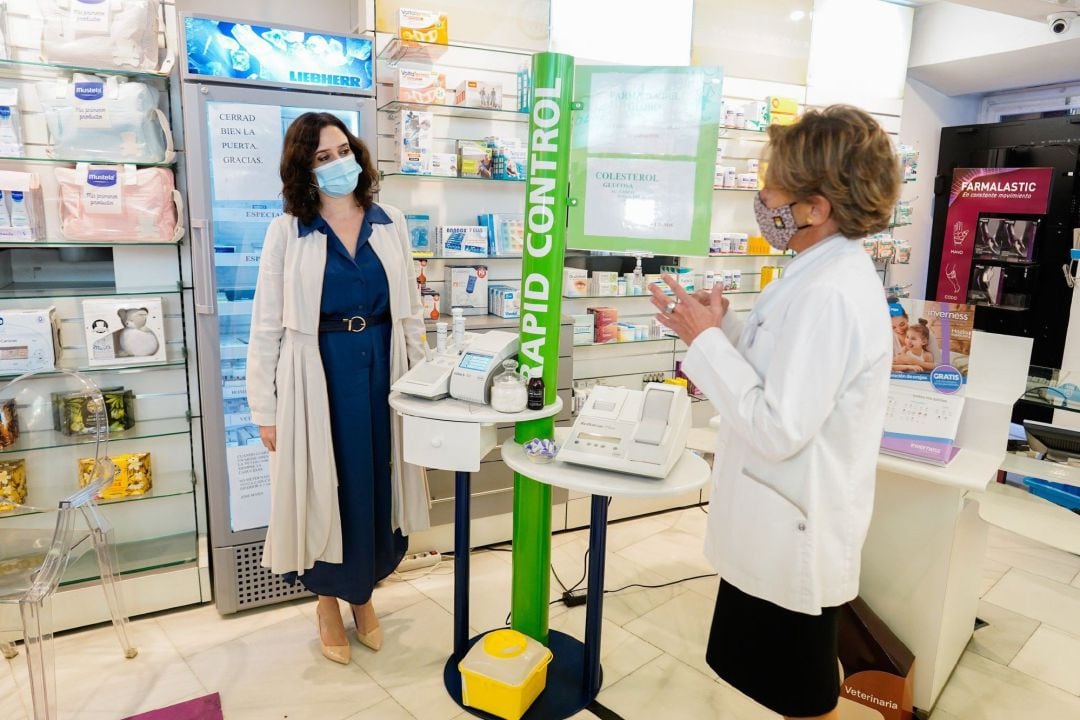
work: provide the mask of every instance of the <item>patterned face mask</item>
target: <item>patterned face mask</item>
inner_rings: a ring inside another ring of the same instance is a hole
[[[755,197],[754,206],[756,218],[762,235],[769,243],[773,247],[781,251],[786,251],[793,237],[800,230],[811,226],[809,225],[798,225],[792,209],[796,202],[776,208],[767,208],[759,192]]]

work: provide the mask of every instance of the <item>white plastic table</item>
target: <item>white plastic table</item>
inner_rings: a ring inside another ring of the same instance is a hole
[[[521,445],[507,441],[502,446],[502,459],[511,469],[544,484],[590,494],[592,498],[589,537],[589,556],[585,637],[584,644],[584,670],[583,687],[586,700],[591,702],[599,692],[601,683],[600,652],[608,511],[610,497],[649,498],[680,495],[700,488],[708,481],[711,471],[705,460],[686,449],[667,477],[660,479],[641,477],[562,462],[538,463],[529,459]],[[570,428],[556,428],[556,441],[560,446],[569,436]],[[581,692],[576,688],[566,688],[567,692]]]
[[[556,416],[563,409],[561,398],[539,411],[525,411],[521,413],[501,413],[488,406],[452,399],[428,400],[394,392],[389,397],[390,406],[405,420],[406,430],[403,440],[407,462],[427,467],[455,471],[454,610],[454,651],[446,666],[453,669],[469,649],[469,573],[471,472],[479,470],[481,459],[496,447],[496,426]]]

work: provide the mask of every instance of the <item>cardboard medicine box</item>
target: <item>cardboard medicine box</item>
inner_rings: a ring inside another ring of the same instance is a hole
[[[479,265],[468,267],[446,267],[445,272],[446,300],[447,308],[462,308],[465,315],[484,315],[488,313],[488,266]]]
[[[448,45],[448,17],[446,12],[421,9],[414,9],[401,7],[398,13],[400,38],[404,40]]]

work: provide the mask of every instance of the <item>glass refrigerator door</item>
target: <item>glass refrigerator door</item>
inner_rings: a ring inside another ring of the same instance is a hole
[[[271,220],[283,212],[278,168],[285,131],[297,116],[315,109],[246,103],[212,101],[207,103],[211,210],[218,309],[222,391],[231,530],[237,532],[267,526],[270,505],[268,453],[262,446],[257,426],[252,423],[246,392],[246,360],[251,311],[264,235]],[[360,133],[360,112],[327,109],[342,119],[355,135]]]

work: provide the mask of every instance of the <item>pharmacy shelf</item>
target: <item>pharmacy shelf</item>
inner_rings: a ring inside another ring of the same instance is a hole
[[[767,130],[760,130],[743,128],[723,127],[722,125],[719,129],[719,137],[723,139],[743,139],[752,141],[765,142],[767,138]]]
[[[22,156],[0,155],[0,162],[10,162],[59,165],[76,165],[82,163],[98,166],[115,165],[134,165],[138,167],[171,167],[176,164],[176,160],[169,162],[137,162],[129,160],[105,159],[92,159],[86,158],[80,159],[37,156]]]
[[[103,247],[107,248],[131,246],[135,247],[168,246],[175,247],[183,241],[111,241],[107,240],[101,241],[73,241],[61,239],[48,239],[44,240],[21,241],[7,240],[0,240],[0,248],[8,249],[17,248],[24,248],[33,249],[48,248]]]
[[[150,492],[140,495],[110,500],[96,500],[98,507],[106,507],[111,505],[158,500],[166,498],[180,497],[194,494],[194,476],[190,473],[171,473],[160,477],[156,474],[153,475],[154,486]],[[26,507],[5,513],[0,512],[0,523],[9,518],[41,514],[48,512],[53,512],[55,508]]]
[[[760,192],[760,188],[744,188],[724,187],[714,186],[712,190],[719,192],[735,192],[752,193],[756,193]]]
[[[94,444],[95,440],[94,436],[70,436],[54,430],[41,430],[39,431],[24,431],[13,445],[0,450],[0,455],[20,453],[32,451],[74,447]],[[191,434],[191,421],[186,417],[180,417],[137,422],[131,430],[115,433],[110,433],[108,439],[110,443],[131,440],[142,440],[162,437]]]
[[[182,534],[115,544],[119,565],[120,575],[151,571],[195,562],[198,558],[198,539],[196,533],[192,532]],[[96,580],[100,577],[96,554],[91,551],[85,553],[77,560],[69,564],[60,585],[65,586]]]
[[[478,183],[486,183],[496,185],[503,185],[512,187],[516,186],[524,191],[526,184],[523,180],[498,180],[490,178],[481,178],[450,176],[423,175],[395,172],[388,172],[380,171],[380,175],[384,178],[405,178],[424,181],[442,181]]]
[[[0,300],[8,300],[54,298],[101,297],[179,294],[186,289],[180,286],[163,286],[119,288],[112,284],[92,285],[81,287],[73,287],[58,283],[13,283],[0,289]]]
[[[528,123],[530,115],[526,112],[503,109],[496,109],[444,104],[435,104],[404,102],[395,100],[387,103],[378,108],[382,112],[397,112],[403,110],[422,111],[429,112],[435,115],[458,118],[471,119],[497,120],[521,123]]]
[[[122,374],[156,370],[182,368],[187,364],[183,353],[169,351],[165,362],[138,364],[97,366],[62,361],[55,372],[40,372],[28,379],[39,379],[55,377],[61,375],[65,371],[70,371],[90,374],[113,373]],[[0,380],[16,378],[20,374],[0,374]]]
[[[726,253],[704,256],[681,256],[686,258],[699,259],[720,260],[754,258],[783,259],[791,259],[795,255],[786,253],[776,254],[770,253],[748,254]]]
[[[563,300],[648,300],[652,295],[629,295],[615,296],[609,295],[563,296]],[[761,290],[732,290],[723,292],[725,296],[742,295],[753,295],[760,294]],[[665,296],[671,297],[673,293],[665,293]]]
[[[406,63],[426,65],[438,64],[460,68],[480,69],[507,72],[514,72],[521,67],[527,68],[531,66],[532,52],[495,46],[474,45],[457,43],[451,44],[443,44],[403,40],[394,36],[377,54],[378,60],[391,66]],[[493,66],[497,64],[506,65],[504,70]]]
[[[2,59],[0,63],[0,72],[7,70],[28,71],[43,75],[54,76],[58,73],[64,73],[75,72],[100,75],[112,75],[135,78],[168,80],[168,74],[152,71],[127,69],[105,68],[7,59]]]
[[[639,345],[647,343],[671,343],[679,339],[674,336],[665,336],[658,338],[648,338],[640,340],[614,341],[603,343],[589,343],[575,344],[574,347],[606,347],[632,345]]]

